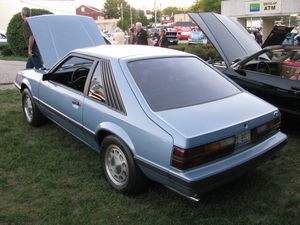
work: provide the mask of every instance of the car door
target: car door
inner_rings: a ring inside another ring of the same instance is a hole
[[[99,147],[95,137],[97,132],[100,128],[101,124],[106,123],[121,123],[119,119],[124,117],[126,115],[125,108],[118,90],[111,65],[109,60],[103,60],[105,59],[99,61],[96,65],[88,85],[87,86],[86,97],[84,101],[83,116],[83,129],[85,137],[85,142],[97,151],[99,151]]]
[[[41,82],[39,88],[39,101],[42,108],[53,121],[79,138],[82,139],[84,138],[82,130],[82,118],[84,98],[84,88],[89,72],[93,66],[94,61],[90,59],[77,56],[70,56],[62,63],[54,69],[54,71],[50,73],[50,78]]]

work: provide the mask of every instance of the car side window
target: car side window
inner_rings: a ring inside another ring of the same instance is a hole
[[[73,56],[69,58],[54,71],[51,80],[52,80],[67,86],[81,92],[83,92],[87,77],[91,68],[93,64],[93,60],[79,57],[77,56]]]
[[[92,77],[91,82],[89,88],[88,96],[104,103],[105,102],[106,102],[104,87],[104,86],[101,69],[101,65],[102,64],[98,63]]]

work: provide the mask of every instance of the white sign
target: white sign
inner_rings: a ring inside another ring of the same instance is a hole
[[[281,12],[281,0],[273,1],[275,0],[262,0],[261,3],[262,14],[263,13],[277,13]]]

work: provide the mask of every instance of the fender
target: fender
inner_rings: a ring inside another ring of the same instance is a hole
[[[122,128],[116,124],[111,122],[104,122],[98,125],[97,129],[96,133],[100,132],[104,130],[109,132],[119,137],[130,149],[135,156],[136,152],[136,151],[132,141],[128,135],[123,128]]]
[[[27,86],[27,87],[32,95],[34,96],[34,95],[31,84],[30,83],[27,78],[23,78],[21,84],[21,91],[20,89],[21,93],[24,89],[24,85]]]

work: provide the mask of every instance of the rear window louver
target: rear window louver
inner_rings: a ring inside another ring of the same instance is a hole
[[[116,110],[125,114],[126,114],[125,109],[119,92],[114,78],[111,66],[109,61],[103,60],[102,63],[102,72],[103,76],[104,86],[106,93],[106,97],[107,105],[112,108]]]

